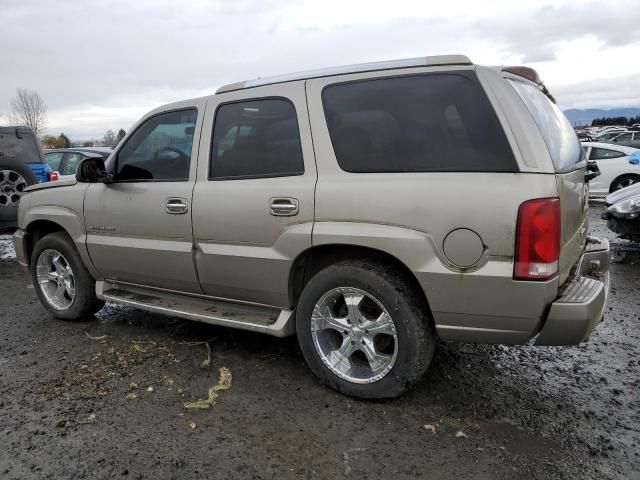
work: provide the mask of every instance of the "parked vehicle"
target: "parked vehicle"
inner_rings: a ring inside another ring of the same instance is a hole
[[[634,132],[630,131],[628,132],[622,133],[607,140],[609,143],[637,148],[640,148],[640,132]]]
[[[602,216],[607,222],[608,228],[617,233],[623,238],[637,242],[640,242],[640,183],[619,190],[611,194],[606,197],[606,209]]]
[[[626,132],[626,130],[621,131],[617,130],[612,132],[607,132],[593,137],[593,141],[602,142],[606,142],[619,135]]]
[[[106,160],[113,149],[102,147],[83,147],[81,148],[51,149],[45,150],[44,157],[46,162],[53,171],[59,171],[60,179],[71,178],[75,178],[77,167],[81,160],[92,157],[100,157]]]
[[[599,142],[583,142],[582,144],[586,159],[595,160],[601,173],[602,174],[589,182],[589,192],[591,196],[604,196],[612,192],[633,184],[640,181],[640,165],[630,162],[630,156],[639,150],[634,148]]]
[[[25,127],[0,127],[0,228],[11,228],[16,226],[18,205],[26,188],[31,185],[41,182],[45,182],[56,178],[50,176],[51,170],[44,161],[39,143],[32,129]]]
[[[593,141],[593,138],[588,133],[582,132],[577,132],[577,135],[580,141],[582,142],[589,141]]]
[[[603,317],[609,289],[607,240],[587,237],[587,180],[597,173],[588,171],[579,142],[568,120],[543,92],[536,72],[525,67],[493,68],[477,66],[464,56],[440,56],[357,65],[241,82],[221,87],[215,95],[166,105],[147,114],[112,153],[107,169],[99,158],[82,161],[75,179],[32,188],[20,207],[20,228],[13,237],[19,262],[30,269],[38,297],[54,318],[83,319],[112,302],[200,321],[281,336],[296,334],[307,364],[323,382],[341,392],[363,398],[397,397],[426,373],[439,335],[442,340],[512,344],[573,345],[584,341]]]

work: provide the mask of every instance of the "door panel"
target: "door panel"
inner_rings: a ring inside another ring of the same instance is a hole
[[[210,172],[209,165],[202,161],[198,168],[198,179],[194,190],[193,211],[195,254],[198,275],[204,293],[217,297],[266,304],[284,308],[290,307],[288,285],[290,269],[297,255],[311,246],[311,237],[314,214],[314,193],[316,174],[303,82],[296,82],[285,85],[274,85],[251,89],[254,98],[263,100],[284,99],[294,107],[290,117],[297,121],[304,172],[290,172],[282,177],[282,172],[268,173],[274,169],[292,170],[285,159],[295,145],[291,142],[296,127],[288,120],[273,120],[273,124],[266,125],[260,114],[263,103],[244,102],[245,106],[237,112],[221,113],[215,128],[219,129],[218,136],[213,134],[216,111],[225,112],[224,108],[228,103],[247,99],[246,91],[217,95],[208,103],[200,150],[200,158],[209,158],[214,148],[214,172]],[[238,124],[223,121],[233,115],[246,115]],[[248,158],[263,162],[256,167],[247,164]],[[215,177],[215,165],[221,165],[221,177]],[[233,178],[234,170],[243,176]],[[255,112],[256,119],[251,118],[251,112]],[[281,117],[273,113],[269,118]]]
[[[134,132],[115,154],[112,169],[117,172],[115,184],[90,184],[85,197],[85,221],[87,232],[87,247],[95,268],[107,279],[194,293],[201,293],[193,259],[193,237],[191,217],[191,200],[196,174],[196,162],[202,121],[207,99],[178,103],[174,113],[151,114],[139,124]],[[198,108],[196,117],[188,113],[192,107]],[[145,180],[135,179],[136,174]]]
[[[190,215],[184,214],[180,215],[167,213],[166,206],[168,199],[175,196],[191,198],[192,183],[175,182],[171,183],[115,183],[110,185],[94,184],[89,187],[85,199],[85,219],[87,231],[87,246],[94,266],[105,278],[145,285],[196,293],[200,292],[193,263],[193,245]]]

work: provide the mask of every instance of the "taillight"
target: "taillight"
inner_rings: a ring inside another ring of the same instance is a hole
[[[48,172],[48,181],[55,181],[59,180],[59,172],[55,171],[51,171],[53,172]]]
[[[557,275],[559,266],[561,225],[560,214],[560,202],[558,198],[545,198],[527,201],[521,204],[519,208],[516,231],[515,261],[514,270],[514,280],[547,280]]]

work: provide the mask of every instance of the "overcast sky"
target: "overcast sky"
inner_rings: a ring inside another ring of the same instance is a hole
[[[218,86],[234,81],[327,66],[428,55],[459,53],[468,55],[475,63],[493,65],[526,64],[536,68],[562,108],[583,108],[640,107],[640,7],[637,0],[603,1],[506,1],[342,0],[304,1],[282,0],[188,1],[165,0],[0,0],[0,115],[10,112],[10,102],[18,87],[37,90],[48,104],[48,132],[58,134],[61,130],[74,139],[101,137],[107,129],[129,128],[143,113],[163,103],[213,93]]]

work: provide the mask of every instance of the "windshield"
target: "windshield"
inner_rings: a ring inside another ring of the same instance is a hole
[[[582,160],[583,156],[580,142],[572,126],[560,109],[538,88],[530,84],[510,79],[511,84],[527,107],[543,137],[557,172],[564,172],[572,170],[575,165]]]
[[[31,134],[23,133],[22,138],[18,138],[15,133],[11,132],[12,133],[0,133],[0,158],[16,160],[26,163],[32,162],[40,163],[40,153],[34,138]]]

